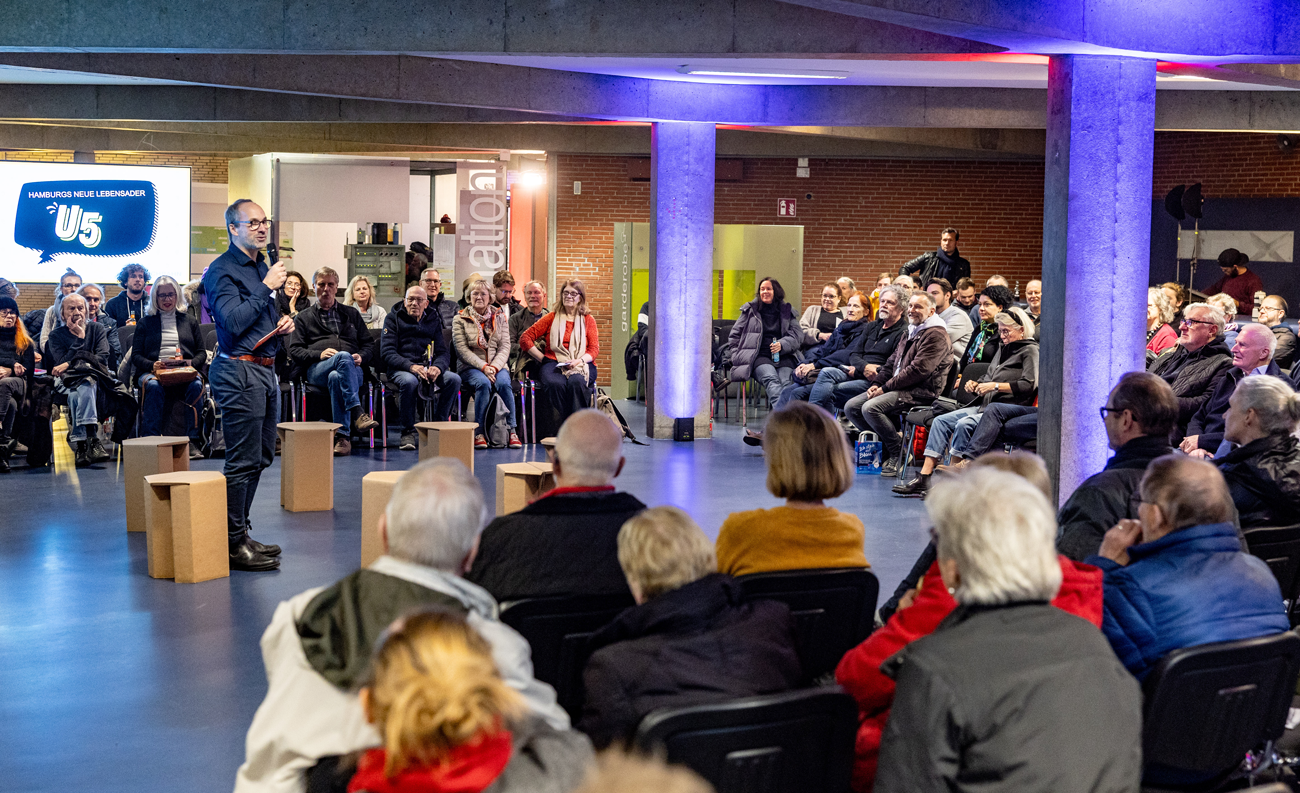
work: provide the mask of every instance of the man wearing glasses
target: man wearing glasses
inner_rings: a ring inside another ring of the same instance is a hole
[[[1222,379],[1226,377],[1232,362],[1231,353],[1223,338],[1225,317],[1221,309],[1205,303],[1193,303],[1184,308],[1184,316],[1180,324],[1180,335],[1176,347],[1155,360],[1149,371],[1168,382],[1178,400],[1179,410],[1175,440],[1185,438],[1188,423],[1192,417],[1212,395]]]
[[[1291,369],[1296,358],[1297,336],[1284,322],[1288,311],[1288,304],[1280,295],[1270,295],[1260,303],[1258,318],[1260,324],[1270,328],[1277,340],[1277,344],[1273,360],[1280,369]]]
[[[390,379],[398,386],[402,425],[400,450],[415,450],[419,444],[415,427],[421,391],[425,393],[425,399],[434,402],[434,421],[446,421],[461,386],[460,376],[450,370],[450,356],[440,318],[430,309],[426,290],[419,286],[412,286],[407,291],[403,304],[389,312],[385,320],[380,342],[380,351]]]
[[[249,199],[240,199],[226,208],[225,217],[231,246],[210,265],[203,278],[204,293],[208,298],[216,328],[219,351],[209,367],[209,381],[222,415],[222,426],[227,445],[223,472],[227,483],[228,534],[231,570],[267,571],[279,568],[280,547],[259,542],[249,537],[249,513],[262,471],[274,461],[280,393],[274,366],[282,337],[294,331],[294,319],[280,316],[276,303],[277,291],[287,279],[284,263],[269,264],[260,252],[270,239],[270,223],[263,209]]]
[[[438,270],[431,268],[425,268],[420,275],[418,285],[426,294],[428,302],[426,310],[439,317],[443,328],[450,329],[454,318],[459,309],[454,301],[449,301],[442,291],[442,281]],[[390,310],[390,314],[403,308],[407,304],[405,299],[394,304]]]

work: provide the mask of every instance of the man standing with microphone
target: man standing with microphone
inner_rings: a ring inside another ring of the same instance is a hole
[[[292,316],[280,317],[276,304],[276,292],[288,276],[284,265],[274,261],[268,265],[260,251],[267,243],[272,229],[263,209],[249,199],[236,200],[224,213],[231,246],[207,270],[202,280],[216,326],[219,351],[209,367],[209,381],[220,410],[227,447],[223,472],[226,478],[230,564],[231,570],[266,571],[279,569],[280,546],[263,544],[249,537],[249,513],[262,470],[273,464],[280,395],[274,363],[283,336],[295,330]],[[271,257],[276,259],[272,242]]]

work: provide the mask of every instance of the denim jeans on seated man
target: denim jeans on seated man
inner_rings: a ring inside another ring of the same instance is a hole
[[[401,413],[402,429],[403,433],[415,433],[420,400],[418,395],[421,378],[409,371],[390,372],[389,379],[399,388],[399,405]],[[438,421],[447,421],[460,389],[462,381],[461,377],[454,372],[443,372],[435,381],[433,420]]]
[[[849,381],[849,375],[837,365],[820,369],[810,383],[797,378],[784,388],[776,404],[778,408],[792,401],[808,401],[821,407],[829,412],[833,412],[835,408],[835,394],[839,387]],[[864,386],[861,391],[866,391],[866,381],[861,381]]]
[[[968,444],[971,436],[979,422],[979,406],[977,405],[949,412],[935,417],[928,432],[924,457],[942,458],[951,446],[954,456],[961,456]]]
[[[516,426],[514,411],[514,397],[508,370],[504,369],[497,371],[495,381],[489,379],[483,371],[476,369],[467,369],[462,376],[463,383],[474,389],[475,420],[478,425],[478,432],[485,435],[484,422],[488,406],[494,392],[500,395],[508,410],[508,425],[513,431]]]
[[[154,374],[147,373],[140,376],[139,381],[141,396],[140,430],[142,436],[162,436],[167,388],[161,385]],[[187,408],[183,411],[184,417],[184,435],[192,439],[196,438],[196,419],[203,391],[203,382],[197,378],[188,384],[174,387],[174,394],[181,395]]]
[[[71,389],[64,386],[62,378],[56,381],[56,392],[67,395],[67,401],[70,414],[68,441],[75,442],[87,440],[90,431],[98,426],[98,417],[97,408],[98,392],[95,379],[87,378]]]
[[[342,425],[337,431],[337,435],[348,436],[351,432],[352,423],[351,410],[360,406],[359,390],[363,377],[362,368],[355,363],[351,354],[341,352],[309,366],[306,373],[306,380],[311,384],[328,390],[331,402],[333,422]]]
[[[1005,403],[992,403],[983,412],[961,455],[968,459],[974,459],[998,447],[999,442],[1020,445],[1037,437],[1037,407],[1017,405]]]

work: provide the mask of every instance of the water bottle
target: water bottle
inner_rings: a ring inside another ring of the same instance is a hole
[[[772,354],[772,359],[773,363],[779,362],[780,358],[780,354],[779,349]]]
[[[855,456],[858,474],[880,475],[882,467],[883,444],[872,431],[863,431],[859,436],[855,446]]]

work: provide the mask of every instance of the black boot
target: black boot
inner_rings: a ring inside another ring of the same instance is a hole
[[[248,535],[247,541],[254,551],[269,557],[278,557],[281,553],[281,547],[273,544],[263,544]]]
[[[243,538],[230,545],[230,570],[257,572],[278,570],[280,564],[279,559],[261,553],[254,549],[246,534]]]
[[[904,484],[898,485],[892,488],[893,492],[900,495],[914,496],[915,495],[925,495],[928,491],[930,475],[921,473],[918,477]]]
[[[101,463],[110,460],[111,456],[105,448],[96,433],[92,433],[89,437],[87,442],[88,446],[88,456],[92,463]]]

